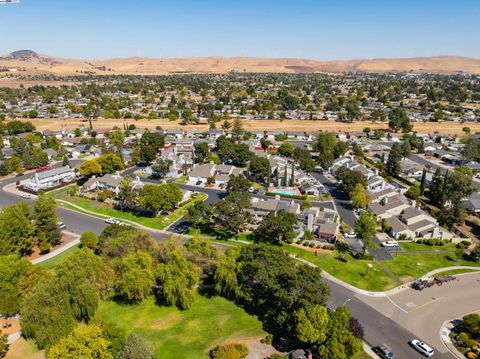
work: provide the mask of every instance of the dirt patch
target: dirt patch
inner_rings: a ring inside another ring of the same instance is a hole
[[[319,248],[309,248],[311,247],[301,245],[296,243],[292,243],[291,246],[307,251],[314,253],[316,252],[317,254],[324,253],[331,254],[332,252],[331,250],[327,250]]]
[[[351,123],[344,123],[340,122],[319,120],[315,121],[309,120],[287,120],[283,121],[275,120],[244,120],[243,125],[244,129],[250,131],[306,131],[310,133],[320,131],[329,131],[341,133],[360,132],[367,126],[373,130],[378,129],[386,130],[388,126],[386,123],[366,121],[358,121]],[[429,122],[414,122],[414,130],[420,133],[429,133],[433,130],[441,134],[463,135],[462,128],[466,126],[471,128],[472,133],[480,132],[480,123],[472,122],[464,123],[442,122],[435,123]],[[164,129],[199,130],[208,130],[209,126],[207,123],[202,123],[193,125],[182,125],[177,121],[170,121],[166,119],[157,119],[153,120],[144,119],[135,121],[133,119],[131,123],[142,129],[147,128],[151,129],[159,126]],[[87,120],[83,119],[28,119],[40,130],[58,130],[62,128],[67,128],[84,127],[88,125]],[[93,128],[99,130],[111,129],[115,125],[119,126],[123,124],[123,119],[98,119],[93,122]]]
[[[42,351],[37,351],[33,343],[27,342],[24,338],[20,338],[11,345],[10,344],[9,350],[6,355],[4,359],[46,359],[46,354]]]
[[[73,241],[78,237],[69,233],[63,232],[62,231],[62,235],[60,243],[58,245],[54,246],[50,249],[50,253]],[[32,253],[27,257],[30,261],[38,258],[42,257],[42,254],[40,254],[40,251],[38,246],[36,246],[32,249]]]
[[[179,312],[173,312],[169,314],[154,322],[150,327],[151,329],[158,330],[162,330],[167,329],[173,326],[178,323],[182,316]]]
[[[0,330],[2,334],[7,334],[7,335],[19,332],[21,330],[19,318],[15,316],[15,318],[4,319],[6,318],[0,318]]]

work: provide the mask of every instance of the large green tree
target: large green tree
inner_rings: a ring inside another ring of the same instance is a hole
[[[395,107],[390,111],[388,116],[389,122],[389,128],[396,132],[401,129],[403,132],[407,132],[411,131],[412,127],[413,127],[410,122],[408,115],[403,107]]]
[[[110,343],[101,327],[94,325],[79,324],[70,335],[62,338],[53,346],[48,350],[48,359],[76,359],[80,358],[89,359],[114,359],[109,349],[111,343]]]
[[[157,213],[160,211],[172,211],[182,199],[183,195],[178,185],[174,184],[151,185],[147,184],[139,191],[138,202],[142,207],[155,213]]]
[[[403,150],[400,144],[401,143],[395,142],[392,147],[389,154],[385,169],[387,173],[391,176],[395,177],[399,176],[399,175],[401,171],[401,167],[400,163],[402,159],[403,155]]]
[[[375,235],[377,226],[374,214],[368,211],[364,211],[358,220],[356,220],[354,228],[358,238],[362,239],[364,243],[364,248],[371,246],[372,239]]]
[[[193,303],[194,297],[194,290],[199,281],[199,268],[185,258],[184,252],[178,248],[168,253],[164,263],[160,263],[155,274],[157,284],[157,288],[155,292],[157,299],[160,303],[164,303],[168,305],[175,305],[181,309],[189,309]]]
[[[154,264],[152,256],[148,252],[139,251],[134,253],[131,253],[122,258],[118,270],[119,275],[115,285],[117,293],[126,300],[131,303],[139,303],[146,299],[148,295],[152,292],[152,287],[155,282],[153,264]]]
[[[18,204],[4,208],[0,215],[0,254],[10,254],[15,253],[21,255],[29,253],[32,249],[35,243],[35,227],[32,221],[32,215],[31,210],[27,202],[21,200]]]
[[[281,210],[276,213],[274,212],[269,213],[260,223],[256,230],[254,232],[255,238],[260,241],[275,244],[279,244],[290,241],[295,237],[294,225],[297,223],[297,219],[295,215],[284,210]]]
[[[47,242],[51,245],[57,245],[60,241],[60,230],[58,226],[58,219],[56,211],[56,205],[53,198],[42,193],[34,204],[33,212],[33,216],[36,229],[37,237]]]
[[[270,165],[268,159],[256,156],[254,156],[251,160],[249,164],[248,169],[250,175],[255,181],[264,183],[269,176],[270,174]]]

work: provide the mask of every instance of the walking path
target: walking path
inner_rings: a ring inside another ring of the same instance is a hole
[[[70,232],[63,231],[74,237],[76,237],[75,239],[60,247],[38,258],[31,260],[31,263],[35,265],[42,262],[52,258],[77,245],[80,243],[80,236],[77,234]]]
[[[412,282],[406,283],[394,288],[387,291],[378,292],[370,291],[358,288],[335,277],[322,269],[322,275],[328,280],[335,283],[340,285],[348,289],[357,294],[366,296],[371,297],[387,297],[395,294],[408,288]],[[442,268],[429,272],[422,276],[422,278],[427,278],[439,273],[452,270],[463,269],[468,269],[480,271],[480,267],[464,266],[452,266],[448,267]],[[305,259],[296,256],[290,253],[290,257],[291,257],[309,266],[319,268],[317,265]]]

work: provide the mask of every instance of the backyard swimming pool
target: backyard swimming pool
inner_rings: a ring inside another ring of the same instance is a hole
[[[276,189],[271,192],[277,194],[290,195],[296,195],[296,192],[291,190],[280,189]]]

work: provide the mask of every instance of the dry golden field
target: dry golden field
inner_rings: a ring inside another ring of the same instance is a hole
[[[361,131],[368,126],[372,131],[375,129],[387,129],[387,124],[378,122],[373,124],[371,121],[357,121],[353,123],[344,123],[328,121],[288,120],[283,121],[273,120],[244,120],[243,125],[244,129],[250,131],[303,131],[307,132],[328,131],[344,133]],[[133,124],[138,128],[147,128],[151,129],[159,126],[164,129],[203,130],[208,130],[207,123],[183,126],[177,121],[171,121],[164,119],[149,120],[145,119],[136,121],[131,119],[126,122],[121,119],[98,119],[93,122],[93,128],[99,130],[111,129],[114,125],[123,128],[124,123]],[[467,126],[471,129],[472,133],[480,132],[480,123],[471,122],[465,123],[441,122],[442,123],[426,122],[418,122],[414,124],[414,130],[420,133],[432,133],[437,132],[441,134],[461,135],[463,127]],[[35,119],[30,121],[40,130],[48,130],[71,129],[77,127],[84,127],[88,126],[88,121],[77,119]]]

